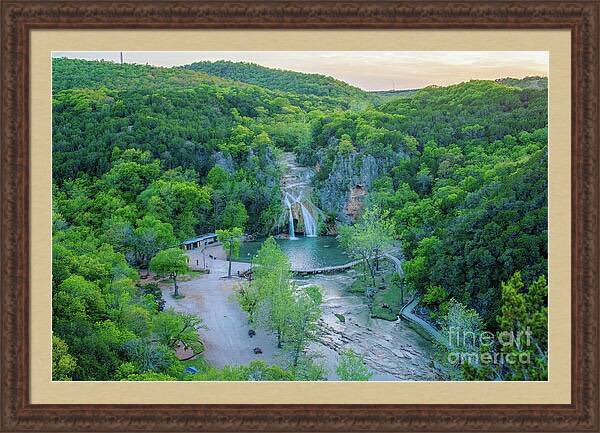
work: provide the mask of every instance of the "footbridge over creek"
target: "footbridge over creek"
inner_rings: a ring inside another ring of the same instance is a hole
[[[305,275],[328,274],[333,274],[343,272],[353,268],[362,263],[363,261],[362,259],[358,259],[344,264],[324,267],[307,269],[296,269],[292,268],[292,273],[296,275]],[[251,276],[252,272],[251,268],[239,275],[245,277]],[[397,260],[396,258],[388,254],[383,254],[383,257],[386,257],[392,260]]]
[[[292,269],[292,272],[297,275],[302,275],[325,274],[331,274],[345,271],[350,269],[356,266],[362,262],[362,260],[357,260],[341,265],[324,267],[311,269]]]
[[[327,274],[332,274],[346,271],[360,264],[363,260],[356,260],[345,264],[340,265],[317,268],[309,269],[292,269],[292,273],[296,275],[304,275]],[[251,278],[252,272],[251,268],[239,275],[242,277]]]

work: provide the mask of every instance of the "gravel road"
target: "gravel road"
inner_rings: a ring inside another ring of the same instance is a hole
[[[173,308],[177,311],[195,314],[202,318],[208,330],[200,329],[199,334],[205,346],[203,357],[213,365],[220,368],[226,365],[238,365],[247,364],[253,360],[258,359],[263,360],[270,364],[280,363],[277,354],[276,341],[275,337],[260,329],[255,329],[256,335],[250,339],[248,332],[251,328],[248,324],[246,312],[242,311],[234,297],[235,288],[239,285],[241,280],[235,277],[230,279],[222,278],[227,275],[228,262],[222,260],[207,260],[207,265],[212,271],[208,274],[202,275],[191,280],[179,283],[180,291],[186,296],[181,299],[175,299],[171,296],[172,290],[168,288],[163,289],[163,296],[166,302],[165,308]],[[232,267],[232,274],[237,276],[237,270],[241,272],[249,267],[249,264],[233,262]],[[254,347],[260,347],[263,353],[258,355],[254,353]]]

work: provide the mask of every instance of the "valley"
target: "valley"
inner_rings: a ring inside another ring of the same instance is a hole
[[[170,67],[53,57],[53,223],[53,380],[185,380],[411,381],[458,380],[547,380],[547,236],[548,80],[544,77],[502,78],[404,90],[370,92],[328,76],[229,61],[199,62]],[[532,344],[488,345],[458,337],[508,332],[517,335],[531,329]],[[485,365],[481,355],[528,356],[534,361],[526,365]]]

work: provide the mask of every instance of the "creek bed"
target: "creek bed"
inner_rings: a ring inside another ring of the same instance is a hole
[[[394,380],[435,380],[440,378],[440,373],[434,366],[434,347],[430,340],[422,336],[406,321],[388,321],[371,317],[364,296],[351,294],[347,289],[355,278],[357,271],[350,271],[336,275],[315,275],[295,280],[300,284],[315,284],[321,287],[324,295],[319,341],[310,345],[309,352],[320,354],[329,372],[328,380],[338,380],[335,371],[340,351],[350,349],[364,356],[366,362],[373,373],[371,380],[385,381]]]

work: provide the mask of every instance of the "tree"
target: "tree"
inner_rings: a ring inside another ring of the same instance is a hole
[[[548,318],[547,299],[547,283],[545,277],[541,276],[525,290],[525,285],[522,280],[520,272],[516,272],[507,282],[502,284],[502,307],[497,318],[501,334],[511,337],[500,340],[500,352],[504,355],[500,373],[503,378],[510,380],[547,380],[547,343],[548,333],[547,322]]]
[[[343,350],[340,354],[339,362],[336,368],[336,372],[341,381],[367,381],[371,378],[373,374],[365,364],[363,356],[357,354],[351,350]]]
[[[442,333],[442,341],[439,343],[442,344],[441,361],[448,366],[449,373],[452,378],[461,378],[464,370],[470,368],[477,368],[480,363],[480,347],[482,340],[482,336],[483,324],[477,312],[452,299],[449,303],[448,311],[443,320]]]
[[[276,242],[274,238],[270,237],[264,242],[253,261],[253,278],[248,289],[247,295],[253,299],[252,318],[268,329],[272,329],[277,333],[278,347],[281,347],[289,318],[290,309],[293,304],[293,294],[291,284],[291,266],[288,259]]]
[[[151,282],[153,283],[148,283],[140,287],[145,295],[149,296],[155,302],[156,311],[163,311],[166,302],[163,298],[162,291],[157,283]]]
[[[178,379],[163,373],[147,372],[149,373],[131,374],[120,380],[127,381],[174,381]]]
[[[177,241],[174,235],[172,225],[168,223],[164,223],[152,216],[146,214],[142,219],[137,221],[137,226],[134,232],[137,243],[136,251],[142,263],[147,267],[149,259],[155,255],[159,251],[176,245]]]
[[[188,271],[187,258],[183,251],[178,248],[172,248],[158,252],[150,261],[150,270],[160,276],[168,276],[173,279],[174,289],[173,297],[179,297],[179,292],[177,282],[177,276]]]
[[[211,186],[214,189],[221,188],[230,181],[230,177],[228,172],[220,166],[216,165],[211,168],[206,177],[207,185]]]
[[[288,350],[292,357],[292,365],[296,367],[302,353],[308,342],[313,341],[317,339],[317,322],[321,315],[322,294],[318,286],[313,285],[300,288],[295,291],[293,301],[289,307],[289,311],[287,315],[287,324],[285,334],[284,348]]]
[[[296,367],[308,342],[316,339],[317,331],[317,322],[321,314],[322,294],[319,287],[313,285],[299,288],[295,288],[291,279],[291,268],[289,260],[278,245],[274,238],[270,237],[263,244],[253,260],[253,278],[249,285],[240,292],[239,297],[240,304],[250,315],[252,321],[267,329],[275,331],[277,336],[278,347],[283,348],[290,354],[293,366]]]
[[[164,223],[154,216],[146,215],[141,219],[137,219],[136,227],[133,231],[130,224],[122,224],[115,228],[112,234],[114,241],[121,245],[130,264],[141,267],[139,269],[148,269],[149,260],[159,251],[176,245],[177,241],[174,235],[172,225],[168,223]]]
[[[176,313],[173,309],[169,309],[160,313],[154,317],[152,324],[153,333],[157,342],[175,350],[179,345],[183,345],[184,349],[191,349],[193,353],[190,357],[191,358],[203,352],[204,347],[199,338],[198,330],[202,328],[207,329],[200,318],[192,314],[186,314]]]
[[[483,337],[472,343],[469,338],[464,339],[461,347],[453,347],[453,350],[477,355],[477,362],[471,359],[461,364],[463,377],[468,380],[547,380],[547,339],[548,335],[547,320],[547,283],[543,275],[526,288],[518,271],[506,282],[502,284],[502,293],[500,313],[497,317],[499,329],[495,334],[481,330],[481,322],[478,315],[472,310],[465,309],[462,305],[462,310],[469,313],[462,316],[462,334],[468,336],[474,333]]]
[[[217,217],[217,223],[222,229],[229,230],[237,227],[244,228],[248,220],[248,214],[245,207],[243,203],[239,201],[229,201],[220,216]]]
[[[239,251],[241,239],[243,234],[243,230],[238,227],[234,227],[230,229],[225,229],[215,230],[219,241],[225,244],[228,252],[227,255],[229,263],[228,266],[228,278],[231,278],[232,274],[231,272],[232,262],[233,258],[235,258],[239,255]]]
[[[295,376],[295,380],[300,381],[318,381],[327,380],[328,371],[322,360],[317,360],[315,355],[305,354],[301,354],[294,369]]]
[[[122,349],[125,352],[128,362],[120,365],[117,371],[117,375],[122,377],[134,373],[146,373],[151,372],[164,373],[173,376],[179,376],[183,371],[183,367],[179,360],[175,351],[176,347],[170,347],[165,344],[163,344],[151,335],[149,338],[139,338],[126,341]]]
[[[106,316],[107,310],[106,299],[99,288],[98,284],[87,280],[80,275],[73,274],[63,281],[54,293],[53,302],[53,312],[64,320],[71,320],[74,322],[81,320],[99,321]]]
[[[366,210],[356,223],[352,225],[341,226],[339,230],[339,239],[342,246],[351,256],[363,262],[374,287],[377,285],[375,279],[377,268],[377,262],[382,252],[391,245],[394,238],[395,230],[392,222],[387,211],[383,211],[378,207],[373,207]]]
[[[52,380],[71,380],[76,367],[76,360],[72,355],[68,353],[69,347],[63,340],[56,336],[52,336]]]
[[[355,149],[350,136],[347,134],[343,134],[339,142],[338,147],[338,152],[343,155],[348,155],[356,151],[355,150]]]
[[[113,164],[112,168],[103,176],[101,182],[105,184],[107,188],[116,191],[129,201],[133,201],[148,185],[159,177],[160,173],[160,164],[159,160],[153,160],[149,152],[136,149],[126,149]]]
[[[172,171],[170,176],[165,175],[153,183],[139,195],[138,200],[143,206],[147,208],[149,213],[155,216],[162,221],[168,221],[173,225],[173,229],[178,239],[184,239],[190,237],[199,230],[206,230],[210,227],[211,203],[211,189],[201,186],[197,182],[188,180],[183,175]]]

